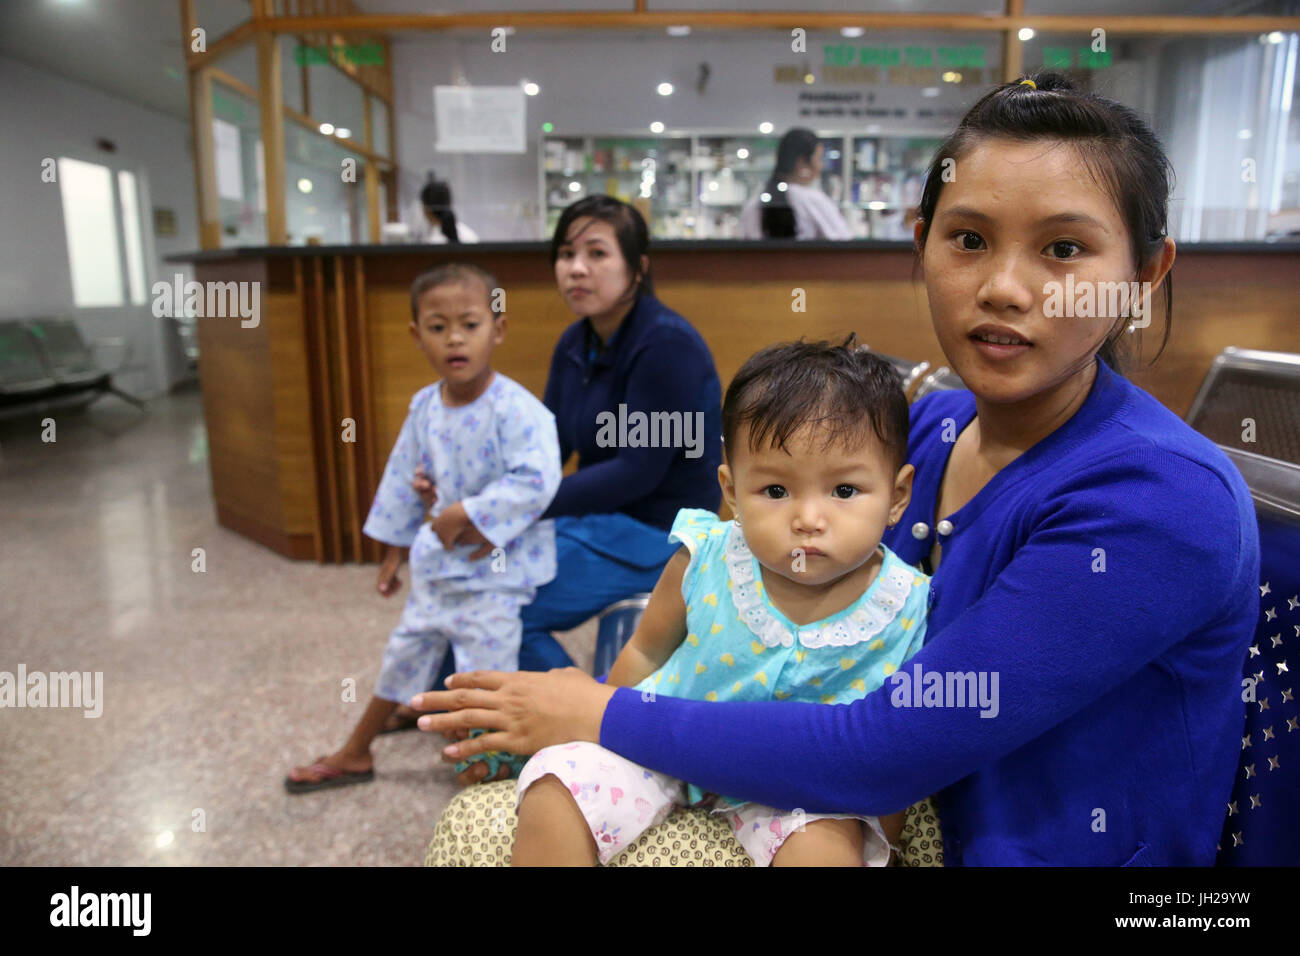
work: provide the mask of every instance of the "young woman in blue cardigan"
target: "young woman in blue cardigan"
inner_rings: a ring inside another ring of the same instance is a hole
[[[996,88],[978,101],[938,152],[927,178],[915,232],[935,332],[950,364],[971,390],[931,395],[913,406],[908,459],[916,469],[911,505],[885,544],[933,575],[927,643],[907,664],[913,673],[998,675],[997,714],[971,706],[933,706],[889,683],[849,706],[696,702],[604,686],[578,672],[457,674],[451,691],[425,696],[420,708],[454,712],[420,718],[423,728],[457,734],[467,727],[492,727],[497,731],[447,747],[448,761],[494,747],[522,753],[569,741],[593,741],[648,768],[716,792],[805,811],[890,814],[937,793],[946,864],[1207,865],[1213,863],[1241,745],[1241,667],[1258,612],[1258,536],[1251,499],[1240,475],[1215,446],[1118,373],[1119,356],[1149,323],[1150,291],[1165,287],[1167,341],[1174,243],[1165,233],[1171,169],[1157,139],[1131,109],[1074,88],[1063,76],[1044,74]],[[1136,281],[1142,298],[1130,316],[1085,300],[1086,290]]]

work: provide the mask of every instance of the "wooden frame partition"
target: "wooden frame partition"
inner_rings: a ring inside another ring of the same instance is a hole
[[[306,64],[300,65],[303,113],[284,104],[279,34],[292,34],[313,45],[332,48],[369,32],[346,26],[325,30],[307,29],[296,13],[360,16],[360,11],[348,0],[278,0],[250,0],[250,20],[211,42],[201,51],[192,50],[193,31],[200,26],[194,0],[178,0],[189,82],[191,141],[193,147],[200,247],[206,250],[222,247],[212,131],[211,84],[215,81],[233,88],[258,104],[264,153],[267,240],[270,245],[287,245],[284,125],[287,121],[359,155],[367,216],[367,241],[377,244],[381,238],[381,213],[392,219],[397,217],[395,143],[391,51],[387,36],[377,41],[384,51],[383,66],[330,62],[360,89],[363,100],[363,141],[321,133],[320,124],[312,115],[310,72]],[[254,44],[257,52],[258,86],[253,88],[215,66],[219,59],[248,42]],[[372,97],[379,99],[387,113],[386,155],[380,152],[373,140]],[[389,189],[385,209],[380,209],[378,184],[382,179]]]
[[[1089,33],[1098,27],[1114,34],[1232,34],[1300,31],[1300,16],[1157,16],[1098,14],[1043,15],[1025,14],[1023,0],[1005,0],[1002,15],[829,12],[795,9],[785,11],[655,10],[644,0],[629,0],[628,10],[382,14],[362,12],[351,0],[250,0],[250,20],[208,45],[205,52],[190,51],[190,34],[197,24],[194,0],[178,0],[190,82],[191,124],[202,250],[221,247],[213,162],[209,87],[216,60],[246,42],[257,42],[260,88],[255,95],[262,110],[264,138],[270,143],[277,128],[281,149],[266,148],[268,240],[272,246],[287,243],[284,215],[283,123],[286,118],[322,136],[313,118],[307,67],[301,68],[304,113],[285,108],[280,93],[278,34],[292,34],[331,46],[349,37],[376,36],[385,53],[383,66],[351,63],[333,64],[362,89],[365,106],[363,145],[351,139],[341,142],[365,158],[363,173],[370,242],[380,242],[378,183],[382,177],[388,188],[385,214],[397,216],[392,64],[389,33],[518,27],[537,29],[641,29],[685,25],[706,30],[833,29],[852,26],[880,30],[927,30],[1003,33],[1002,76],[1008,82],[1023,71],[1019,30]],[[388,113],[386,158],[374,149],[371,96],[383,102]]]

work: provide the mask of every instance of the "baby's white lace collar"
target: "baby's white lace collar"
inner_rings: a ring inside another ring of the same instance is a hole
[[[853,645],[875,637],[894,620],[902,608],[911,588],[914,573],[883,549],[884,562],[866,597],[849,613],[830,622],[795,628],[801,645],[810,648]],[[791,628],[773,614],[761,592],[755,570],[756,563],[739,526],[733,523],[726,543],[725,561],[732,583],[731,597],[743,622],[767,647],[792,646],[795,635]]]

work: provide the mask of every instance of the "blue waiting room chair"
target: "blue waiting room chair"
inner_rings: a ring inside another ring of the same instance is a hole
[[[598,616],[598,632],[592,670],[593,676],[602,677],[607,676],[618,655],[634,632],[650,598],[647,592],[617,602],[604,609]]]
[[[1243,474],[1255,504],[1261,551],[1260,612],[1254,638],[1242,666],[1243,694],[1247,697],[1241,756],[1220,839],[1217,866],[1300,866],[1300,704],[1296,695],[1300,674],[1300,355],[1229,348],[1216,358],[1190,409],[1187,422],[1217,443]]]

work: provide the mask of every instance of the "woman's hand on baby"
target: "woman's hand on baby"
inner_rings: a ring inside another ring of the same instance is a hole
[[[431,507],[437,501],[437,493],[435,484],[424,471],[422,465],[416,468],[415,476],[411,485],[412,489],[420,498],[426,508]]]
[[[448,711],[420,717],[419,729],[447,734],[487,727],[488,733],[444,747],[443,760],[454,764],[482,751],[500,750],[526,755],[548,746],[577,741],[599,742],[600,728],[606,705],[616,689],[599,683],[583,671],[573,667],[542,672],[515,672],[479,671],[453,674],[448,680],[449,690],[418,695],[410,703],[415,710]],[[463,783],[479,781],[487,770],[476,770],[482,764],[474,764],[458,778]]]
[[[462,787],[486,781],[489,769],[485,762],[474,762],[465,770],[457,775],[457,781]],[[469,738],[469,731],[463,729],[446,731],[443,736],[450,744]],[[508,779],[512,773],[509,765],[503,762],[499,768],[494,780]]]

